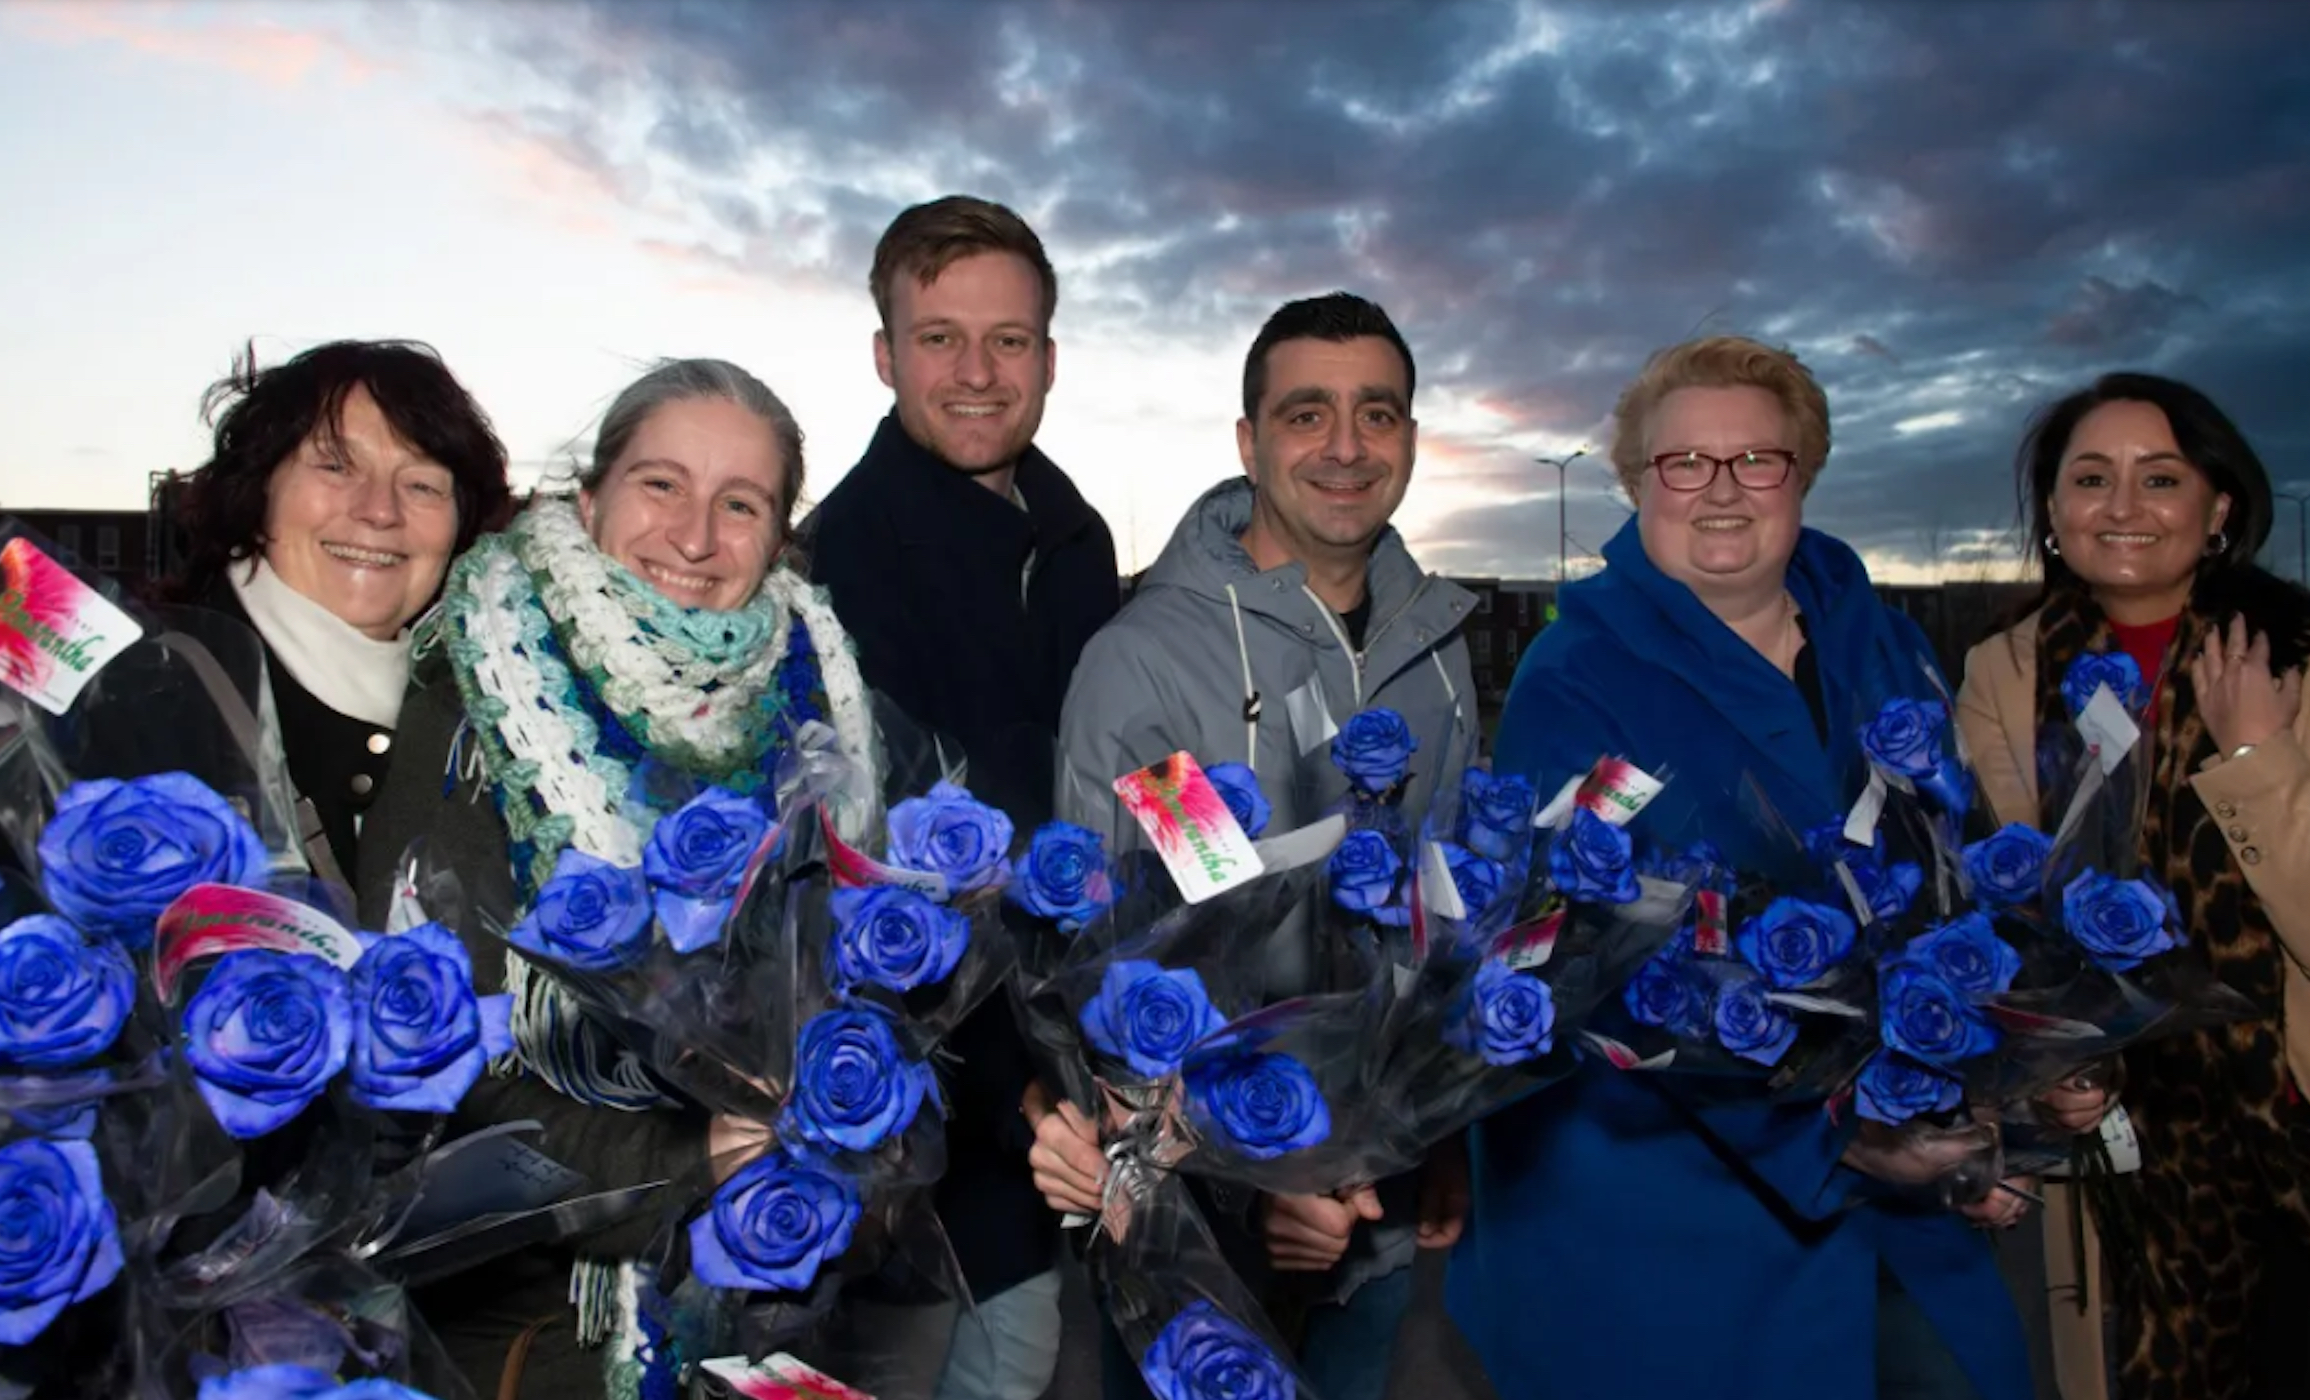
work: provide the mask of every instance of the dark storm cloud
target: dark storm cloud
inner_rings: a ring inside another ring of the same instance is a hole
[[[1277,300],[1341,284],[1371,293],[1400,318],[1434,384],[1505,414],[1497,441],[1457,440],[1455,459],[1519,497],[1438,522],[1420,543],[1455,567],[1518,574],[1553,567],[1553,477],[1515,464],[1591,433],[1649,350],[1702,329],[1748,332],[1798,347],[1831,389],[1838,449],[1808,514],[1867,549],[1954,556],[2010,524],[2012,447],[2032,407],[2110,367],[2150,367],[2197,379],[2242,419],[2282,479],[2310,480],[2310,253],[2310,7],[2271,3],[1768,3],[1751,6],[1234,3],[781,0],[779,4],[550,5],[523,12],[497,37],[503,54],[570,95],[569,111],[514,116],[600,169],[615,168],[591,100],[606,91],[639,96],[654,158],[696,182],[701,235],[744,243],[749,267],[856,282],[888,217],[912,198],[967,187],[1028,211],[1063,264],[1068,335],[1186,336],[1232,354]],[[1616,521],[1596,471],[1574,503],[1593,545]],[[746,186],[747,161],[766,149],[803,177],[773,190]]]

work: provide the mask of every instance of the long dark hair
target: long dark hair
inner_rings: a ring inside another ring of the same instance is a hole
[[[356,386],[365,388],[396,435],[450,471],[459,519],[455,550],[463,552],[480,534],[502,528],[512,508],[506,452],[486,414],[428,345],[409,341],[339,341],[318,346],[269,369],[257,369],[253,348],[235,356],[232,373],[209,388],[202,401],[203,419],[213,427],[212,455],[182,485],[174,524],[182,531],[183,563],[164,589],[165,597],[194,602],[212,595],[232,563],[255,555],[263,545],[271,477],[316,430],[332,437],[339,431],[344,400]]]
[[[2143,372],[2112,372],[2034,414],[2016,456],[2016,482],[2021,518],[2029,524],[2025,551],[2042,565],[2044,585],[2030,612],[2058,590],[2086,587],[2063,559],[2045,548],[2053,530],[2051,499],[2071,437],[2082,420],[2095,409],[2113,402],[2143,402],[2163,412],[2182,455],[2231,501],[2222,526],[2223,548],[2199,560],[2191,606],[2225,625],[2229,617],[2244,613],[2250,627],[2271,637],[2274,667],[2301,665],[2310,648],[2310,593],[2257,567],[2253,559],[2270,534],[2275,513],[2268,470],[2239,428],[2206,394],[2183,382]]]

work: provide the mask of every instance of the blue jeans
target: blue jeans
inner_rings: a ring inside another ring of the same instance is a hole
[[[958,1311],[944,1365],[933,1400],[1036,1400],[1048,1387],[1055,1371],[1061,1342],[1060,1273],[1052,1269],[1013,1286],[979,1304],[975,1318],[968,1310]]]
[[[1409,1265],[1365,1283],[1341,1303],[1318,1305],[1309,1312],[1300,1351],[1301,1370],[1321,1400],[1385,1400],[1399,1328],[1412,1302],[1414,1270]]]
[[[1324,1400],[1384,1400],[1400,1325],[1411,1304],[1414,1270],[1408,1266],[1367,1282],[1341,1303],[1316,1305],[1309,1311],[1299,1357],[1300,1368],[1313,1391]],[[1112,1325],[1102,1316],[1101,1376],[1103,1400],[1145,1400],[1150,1394],[1137,1367]]]

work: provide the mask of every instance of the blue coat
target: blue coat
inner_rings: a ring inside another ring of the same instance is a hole
[[[1593,1061],[1570,1080],[1493,1116],[1472,1137],[1474,1205],[1467,1233],[1450,1262],[1449,1307],[1505,1400],[1868,1399],[1874,1397],[1879,1264],[1892,1270],[1963,1364],[1983,1400],[2028,1400],[2031,1380],[2018,1317],[1985,1238],[1950,1212],[1889,1200],[1870,1179],[1838,1163],[1851,1126],[1834,1127],[1821,1107],[1688,1107],[1671,1077],[1623,1074]],[[1876,600],[1859,557],[1829,536],[1803,531],[1788,576],[1820,668],[1831,736],[1824,747],[1800,689],[1645,557],[1633,519],[1605,547],[1606,571],[1562,590],[1559,618],[1529,650],[1513,682],[1498,736],[1496,767],[1533,777],[1544,794],[1609,753],[1669,780],[1637,822],[1639,840],[1713,840],[1737,866],[1768,871],[1781,847],[1763,836],[1766,804],[1796,830],[1841,814],[1861,786],[1855,729],[1886,697],[1935,693],[1931,652],[1915,625]]]

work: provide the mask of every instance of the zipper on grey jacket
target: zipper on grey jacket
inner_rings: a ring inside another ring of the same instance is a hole
[[[1371,648],[1388,627],[1416,604],[1429,584],[1429,579],[1423,577],[1410,598],[1400,607],[1366,635],[1364,648],[1359,651],[1352,645],[1335,610],[1307,585],[1303,583],[1303,591],[1316,606],[1331,628],[1343,651],[1350,658],[1355,704],[1359,712],[1363,707],[1363,686],[1365,665]]]

